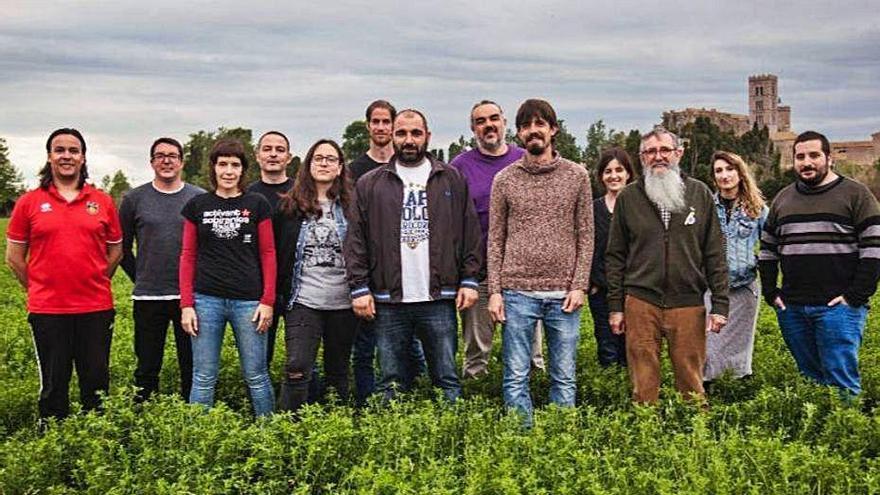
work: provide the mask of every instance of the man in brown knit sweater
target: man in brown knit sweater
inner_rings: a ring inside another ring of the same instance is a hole
[[[531,425],[532,405],[529,388],[530,359],[536,322],[543,321],[549,353],[550,401],[561,406],[573,406],[575,402],[576,378],[576,354],[580,333],[580,311],[588,285],[593,248],[592,198],[589,175],[583,166],[562,158],[554,150],[553,141],[559,129],[555,111],[546,101],[531,98],[521,105],[516,116],[517,133],[527,152],[523,157],[497,174],[492,187],[488,244],[488,268],[489,310],[494,321],[503,323],[503,395],[506,406],[523,414],[527,425]]]

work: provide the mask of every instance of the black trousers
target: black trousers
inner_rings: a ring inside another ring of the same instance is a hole
[[[273,318],[267,331],[267,367],[270,371],[270,380],[271,378],[271,363],[274,356],[275,342],[277,334],[277,329],[281,318],[285,311],[285,308],[283,304],[278,303],[273,308]]]
[[[135,373],[135,385],[139,388],[138,400],[146,400],[159,389],[159,378],[164,356],[166,338],[169,321],[173,326],[180,376],[180,392],[185,401],[189,399],[192,381],[192,346],[190,337],[182,330],[180,304],[180,300],[134,300],[133,305],[134,329],[134,346],[137,362]]]
[[[61,419],[69,415],[69,385],[74,365],[78,376],[81,402],[85,410],[97,409],[101,404],[97,392],[109,390],[109,359],[115,310],[75,314],[29,314],[28,321],[32,328],[39,364],[41,385],[38,405],[41,418],[53,417]]]
[[[296,411],[307,401],[319,344],[323,339],[324,349],[323,359],[326,385],[333,388],[342,401],[347,400],[349,395],[349,365],[352,347],[358,326],[356,317],[351,309],[339,310],[316,310],[296,303],[285,317],[285,339],[287,355],[284,377],[282,383],[279,410]]]

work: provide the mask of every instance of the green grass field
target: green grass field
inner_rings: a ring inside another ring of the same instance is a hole
[[[578,408],[571,410],[541,407],[536,413],[534,430],[522,431],[516,418],[504,414],[500,400],[501,365],[496,354],[488,377],[465,383],[465,400],[451,406],[435,400],[435,394],[424,382],[415,393],[388,407],[373,406],[358,414],[344,405],[309,406],[298,423],[283,414],[255,422],[250,414],[231,336],[227,336],[217,397],[222,403],[207,414],[174,398],[178,374],[173,352],[167,352],[162,378],[163,397],[137,408],[132,403],[133,356],[130,284],[120,270],[114,280],[117,312],[111,359],[111,391],[103,414],[77,414],[40,432],[36,427],[38,376],[30,330],[26,322],[25,296],[8,269],[0,270],[0,436],[0,493],[145,493],[300,493],[465,494],[709,493],[713,494],[816,493],[880,493],[880,416],[875,412],[880,394],[880,344],[875,333],[880,324],[876,309],[870,314],[862,353],[863,395],[855,404],[842,403],[834,391],[801,380],[780,336],[772,311],[763,306],[758,326],[753,380],[740,382],[722,379],[714,388],[709,411],[700,411],[677,398],[670,388],[671,376],[666,364],[662,403],[652,408],[631,406],[626,371],[600,369],[596,362],[591,318],[585,310],[578,373]],[[537,405],[547,403],[547,378],[539,374],[533,386]],[[280,337],[272,373],[280,377],[283,349]]]

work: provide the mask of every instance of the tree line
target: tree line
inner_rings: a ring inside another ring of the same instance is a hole
[[[772,198],[783,187],[794,180],[794,172],[779,169],[780,156],[770,139],[768,127],[759,128],[755,125],[741,137],[720,128],[705,117],[698,117],[695,121],[681,127],[667,126],[682,138],[685,150],[680,166],[685,173],[712,185],[711,155],[717,150],[734,151],[751,164],[760,188],[767,198]],[[555,140],[556,149],[562,157],[583,164],[591,171],[595,170],[602,150],[615,146],[628,152],[638,173],[641,173],[639,161],[639,145],[642,131],[634,128],[626,131],[609,128],[601,118],[591,124],[585,134],[585,147],[579,147],[576,138],[568,129],[563,119],[559,121],[560,128]],[[259,169],[256,165],[254,136],[251,129],[240,127],[229,128],[221,127],[214,131],[200,131],[190,134],[184,146],[184,180],[209,190],[208,170],[210,150],[219,139],[236,139],[244,144],[248,160],[252,165],[246,173],[247,182],[259,180]],[[9,150],[5,139],[0,138],[0,214],[8,217],[16,199],[25,191],[24,180],[20,171],[9,159]],[[366,152],[369,147],[369,134],[365,120],[355,120],[344,129],[342,139],[343,152],[349,161]],[[870,168],[839,160],[835,165],[839,171],[864,183],[880,198],[880,159]],[[114,173],[103,176],[99,185],[118,202],[132,186],[123,170],[119,169]],[[434,148],[430,150],[435,157],[444,161],[450,161],[461,153],[477,146],[473,137],[467,138],[462,134],[446,148]],[[300,156],[294,156],[287,174],[293,176],[301,161]],[[518,140],[511,128],[506,130],[506,141],[515,144]],[[593,180],[594,187],[600,181]]]

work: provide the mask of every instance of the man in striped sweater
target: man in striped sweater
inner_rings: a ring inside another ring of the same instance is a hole
[[[880,270],[880,208],[876,199],[864,185],[834,172],[827,137],[808,130],[797,137],[794,144],[794,167],[797,174],[797,181],[783,189],[774,200],[762,234],[759,267],[764,298],[776,311],[783,336],[802,374],[822,384],[832,385],[853,395],[860,394],[861,388],[858,367],[858,352],[866,322],[869,299],[876,289]],[[776,287],[779,266],[783,273],[782,288]]]

